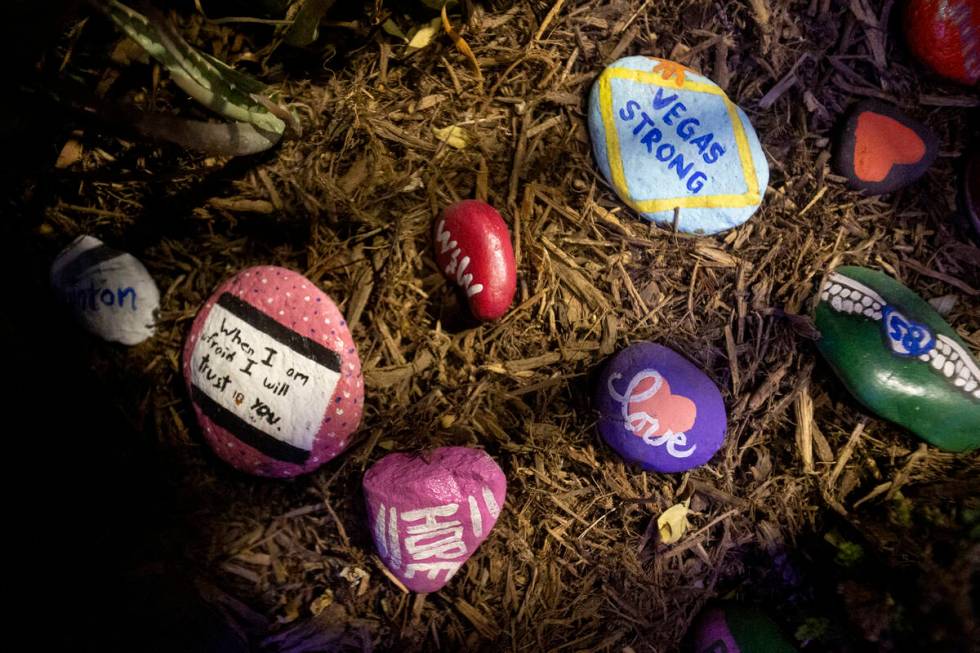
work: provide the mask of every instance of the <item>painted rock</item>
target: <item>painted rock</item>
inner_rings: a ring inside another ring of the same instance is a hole
[[[516,289],[516,265],[508,228],[498,212],[493,207],[479,200],[464,200],[447,208],[436,223],[434,232],[436,261],[448,279],[465,292],[472,313],[480,320],[493,320],[502,316],[511,305]]]
[[[373,465],[365,474],[363,483],[369,522],[378,554],[386,565],[405,586],[416,592],[434,592],[444,586],[487,537],[495,524],[506,497],[506,477],[493,458],[481,450],[462,447],[444,447],[419,455],[400,453],[389,454]]]
[[[345,321],[332,300],[302,275],[280,267],[265,266],[246,269],[220,285],[194,320],[184,348],[183,373],[204,437],[219,456],[241,471],[268,477],[289,477],[310,472],[342,452],[361,419],[364,391],[359,357]]]
[[[693,627],[693,653],[795,653],[796,649],[784,638],[776,624],[763,613],[753,608],[737,604],[725,603],[706,609],[698,618]]]
[[[616,354],[606,365],[600,377],[596,391],[596,403],[599,413],[598,429],[607,443],[629,462],[640,464],[644,469],[660,472],[680,472],[705,464],[722,445],[726,430],[726,411],[719,389],[705,374],[684,357],[661,345],[644,342],[630,346]]]
[[[815,316],[816,326],[821,335],[817,347],[848,390],[871,411],[910,430],[931,444],[949,451],[967,451],[980,447],[980,368],[963,341],[929,304],[903,285],[883,273],[860,267],[840,267],[828,276],[821,290]]]
[[[759,207],[768,184],[769,168],[755,131],[747,116],[714,82],[674,62],[642,56],[622,58],[604,69],[591,89],[588,117],[593,150],[602,174],[624,202],[646,218],[668,227],[673,226],[675,209],[679,209],[677,228],[686,233],[713,234],[745,223]]]
[[[938,74],[963,84],[972,85],[980,81],[980,4],[975,0],[907,0],[903,14],[903,26],[907,43],[912,53]]]
[[[112,249],[92,236],[80,236],[57,256],[51,268],[50,281],[58,297],[69,306],[76,318],[86,330],[106,340],[134,346],[154,335],[156,317],[160,303],[160,295],[156,284],[143,264],[132,255]]]
[[[980,238],[980,153],[974,153],[968,160],[964,169],[962,180],[961,200],[963,211],[975,234]]]
[[[897,190],[919,179],[934,161],[938,152],[938,141],[934,133],[922,123],[914,120],[893,106],[879,101],[866,100],[858,103],[851,109],[842,128],[840,140],[835,155],[835,167],[839,173],[847,178],[851,187],[872,194],[882,194]]]

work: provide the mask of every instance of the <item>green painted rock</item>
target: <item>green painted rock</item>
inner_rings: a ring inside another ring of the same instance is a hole
[[[815,318],[821,337],[816,345],[851,393],[873,412],[908,429],[935,446],[948,451],[969,451],[980,447],[980,368],[965,344],[951,327],[918,295],[885,274],[861,267],[840,267],[830,274],[821,290]]]
[[[693,639],[694,653],[795,653],[796,649],[785,639],[774,622],[761,612],[753,608],[733,603],[724,603],[718,606],[705,610],[699,617],[693,628],[694,632]]]

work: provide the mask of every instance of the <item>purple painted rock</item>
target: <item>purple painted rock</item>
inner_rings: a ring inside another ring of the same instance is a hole
[[[796,649],[784,638],[776,624],[760,611],[747,606],[731,603],[725,603],[704,611],[693,626],[693,653],[795,653]]]
[[[977,236],[980,236],[980,152],[975,152],[969,158],[963,173],[961,197],[964,211],[969,222]]]
[[[506,497],[506,477],[494,460],[482,450],[463,447],[444,447],[421,455],[395,453],[385,456],[368,470],[363,480],[369,522],[379,556],[399,580],[412,591],[425,593],[436,591],[443,587],[486,538],[496,522]]]
[[[618,353],[609,361],[600,377],[596,393],[596,403],[600,415],[598,428],[605,441],[629,462],[640,464],[644,469],[660,472],[680,472],[705,464],[722,445],[726,430],[726,411],[719,389],[705,374],[685,358],[668,348],[657,344],[642,342],[630,346]]]
[[[193,323],[184,348],[183,372],[204,437],[219,456],[240,470],[261,476],[290,477],[309,472],[341,453],[361,419],[364,390],[359,357],[345,321],[333,301],[304,276],[284,268],[267,266],[248,268],[223,283],[208,300]]]

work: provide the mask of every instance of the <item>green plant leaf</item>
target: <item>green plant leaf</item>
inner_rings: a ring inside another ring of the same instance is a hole
[[[104,0],[96,3],[122,31],[135,41],[168,70],[176,83],[195,100],[219,114],[230,119],[251,124],[257,129],[281,136],[285,129],[285,122],[250,97],[266,88],[260,82],[194,49],[160,16],[147,16],[115,0]]]

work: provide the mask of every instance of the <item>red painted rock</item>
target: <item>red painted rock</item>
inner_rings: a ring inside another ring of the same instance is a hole
[[[853,107],[844,123],[834,162],[836,170],[847,179],[851,187],[873,194],[881,194],[895,191],[919,179],[933,162],[938,152],[938,141],[934,133],[926,126],[908,116],[893,106],[879,101],[865,99]]]
[[[419,455],[400,453],[389,454],[372,466],[364,475],[363,486],[368,512],[368,519],[379,556],[396,577],[413,592],[433,592],[443,587],[488,536],[497,520],[506,497],[506,477],[495,461],[485,451],[464,447],[444,447]]]
[[[465,293],[472,313],[480,320],[493,320],[502,316],[511,305],[516,289],[516,265],[509,232],[499,213],[489,205],[479,200],[465,200],[447,208],[437,222],[434,229],[436,262],[445,275]]]
[[[245,269],[219,286],[196,317],[184,346],[183,371],[194,408],[206,440],[219,456],[238,469],[261,476],[290,477],[312,471],[341,452],[360,422],[364,391],[359,357],[346,323],[333,301],[302,275],[280,267],[266,266]]]
[[[967,85],[976,84],[980,78],[980,3],[975,0],[908,0],[904,8],[903,23],[906,40],[912,53],[937,73],[945,77]]]

